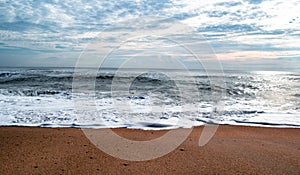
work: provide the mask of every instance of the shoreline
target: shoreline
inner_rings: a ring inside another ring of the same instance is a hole
[[[92,144],[79,128],[58,128],[36,127],[24,127],[0,126],[1,149],[0,160],[0,174],[82,174],[84,173],[95,174],[181,174],[185,173],[192,174],[300,174],[300,128],[288,128],[245,126],[220,125],[214,136],[206,145],[199,147],[198,142],[203,126],[195,127],[189,136],[178,148],[166,155],[152,160],[138,162],[122,160],[111,156],[105,153]],[[169,130],[146,130],[119,128],[113,129],[113,131],[120,136],[133,140],[140,141],[155,139],[165,134]]]
[[[181,129],[187,129],[194,128],[203,127],[210,124],[210,123],[206,123],[201,125],[196,125],[189,127],[180,126],[172,125],[168,126],[164,126],[164,124],[154,123],[150,124],[154,126],[142,127],[134,127],[130,126],[130,127],[124,125],[111,127],[104,125],[94,125],[96,126],[90,125],[69,124],[68,125],[62,124],[63,125],[57,124],[50,124],[30,125],[16,125],[10,124],[0,125],[0,129],[2,127],[13,127],[38,128],[61,129],[73,128],[74,129],[127,129],[132,130],[151,131],[155,131]],[[259,122],[253,122],[252,125],[238,124],[227,124],[211,123],[213,125],[223,126],[242,127],[262,128],[281,129],[300,129],[300,125],[294,124],[283,124]]]

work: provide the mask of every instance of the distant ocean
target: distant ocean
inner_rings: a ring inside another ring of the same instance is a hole
[[[224,73],[217,72],[207,76],[206,71],[191,71],[190,75],[178,70],[169,70],[175,77],[171,78],[159,71],[150,71],[142,74],[137,77],[132,77],[135,70],[127,70],[115,79],[115,69],[101,69],[95,77],[91,77],[88,70],[82,70],[81,80],[83,89],[90,78],[95,80],[94,97],[95,101],[94,106],[96,110],[90,111],[81,111],[85,114],[77,115],[78,111],[74,102],[86,93],[73,93],[72,88],[74,68],[0,68],[0,126],[29,126],[52,127],[91,127],[100,128],[121,127],[145,129],[159,129],[183,127],[190,127],[207,123],[275,127],[300,127],[300,72],[274,71],[224,71]],[[112,90],[112,81],[125,82],[132,81],[127,92],[123,93]],[[213,101],[220,91],[225,92],[220,99],[221,111],[216,115],[212,115],[215,105]],[[212,79],[222,79],[225,83],[224,87],[214,86]],[[126,108],[121,107],[122,103]]]

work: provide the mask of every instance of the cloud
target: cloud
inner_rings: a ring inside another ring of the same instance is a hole
[[[229,53],[220,54],[216,54],[219,60],[248,60],[255,59],[259,60],[272,59],[277,59],[280,57],[281,59],[288,58],[294,58],[300,55],[300,51],[233,51]],[[299,56],[298,58],[300,58]]]
[[[0,1],[0,47],[1,57],[18,57],[25,53],[31,56],[26,57],[27,63],[39,62],[46,65],[50,58],[69,57],[70,59],[61,59],[64,64],[72,65],[72,60],[78,57],[80,52],[84,50],[89,43],[101,35],[106,48],[115,48],[123,38],[116,33],[122,30],[133,30],[137,24],[126,23],[127,20],[150,16],[176,20],[190,27],[204,38],[200,38],[177,34],[177,39],[186,44],[207,41],[215,51],[217,55],[225,59],[245,60],[244,58],[264,60],[265,59],[278,59],[282,61],[300,57],[298,50],[300,49],[300,17],[298,13],[300,6],[299,0],[224,0],[205,1],[197,0],[190,1],[182,0],[164,0],[160,1],[138,0],[119,1],[115,0],[110,1],[86,0],[81,1],[73,0],[65,1],[49,0],[45,1],[22,0]],[[153,33],[163,30],[163,25],[167,22],[162,20],[151,26],[147,26],[145,32]],[[136,41],[136,51],[140,52],[151,48],[141,41]],[[133,47],[123,48],[119,55],[133,55]],[[155,44],[170,49],[174,45],[158,40]],[[125,20],[124,26],[115,27],[113,32],[105,30]],[[0,64],[5,65],[4,58],[0,58]],[[169,31],[165,29],[166,35]],[[174,52],[173,54],[181,54]]]

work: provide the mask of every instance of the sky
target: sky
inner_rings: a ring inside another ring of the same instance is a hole
[[[59,67],[74,67],[81,56],[93,53],[103,56],[108,50],[97,50],[92,43],[96,43],[104,48],[115,49],[106,63],[108,67],[117,67],[122,61],[134,57],[142,60],[152,56],[154,52],[157,53],[169,50],[164,56],[176,56],[187,64],[192,65],[199,60],[198,56],[205,62],[209,62],[212,55],[226,68],[274,70],[279,69],[287,69],[300,70],[300,17],[299,13],[300,5],[300,0],[213,0],[209,1],[191,0],[137,0],[133,1],[105,0],[70,0],[66,1],[50,0],[31,1],[27,0],[0,0],[0,66]],[[150,34],[162,35],[166,38],[176,39],[177,44],[161,39],[151,40]],[[178,45],[183,45],[195,53],[197,58],[187,54],[186,50],[178,49]],[[203,51],[202,47],[209,47],[208,51]],[[91,56],[91,65],[96,57]],[[129,33],[131,38],[122,36]]]

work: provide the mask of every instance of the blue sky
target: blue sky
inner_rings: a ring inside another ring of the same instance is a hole
[[[225,67],[239,67],[269,69],[288,68],[295,69],[300,68],[300,17],[299,13],[300,5],[300,0],[272,0],[268,1],[260,0],[221,0],[203,1],[193,0],[189,1],[183,0],[162,0],[158,1],[144,0],[126,1],[112,0],[108,1],[100,0],[76,0],[60,1],[56,0],[34,1],[16,0],[10,1],[0,0],[0,66],[74,66],[78,58],[83,51],[87,52],[88,44],[100,35],[104,36],[102,31],[107,31],[117,24],[129,20],[151,16],[160,18],[173,19],[193,29],[194,33],[203,36],[215,52],[216,58],[220,60]],[[128,58],[133,49],[129,48],[123,50],[107,65],[114,66],[116,59]],[[110,33],[105,39],[107,46],[116,44],[115,34]],[[193,42],[192,36],[184,36],[184,41]],[[141,51],[147,47],[138,47]],[[194,59],[187,60],[192,64]]]

